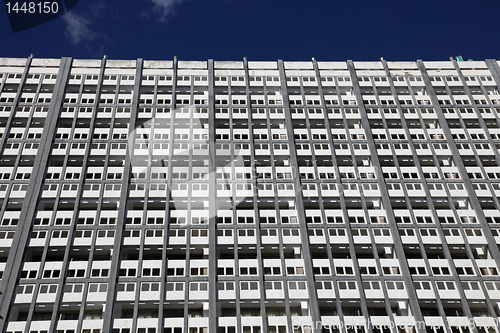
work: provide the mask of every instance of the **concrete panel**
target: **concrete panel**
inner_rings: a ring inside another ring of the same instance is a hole
[[[243,70],[243,61],[215,61],[214,63],[214,67],[216,70],[219,69],[239,69]]]
[[[42,67],[46,66],[55,67],[59,66],[61,61],[60,59],[42,59],[34,58],[32,62],[32,67]]]
[[[178,68],[181,69],[207,69],[207,62],[205,61],[179,61],[178,64]]]
[[[173,67],[173,61],[144,61],[144,69],[154,68],[161,69],[172,69]]]
[[[390,70],[391,69],[412,69],[417,70],[418,68],[416,62],[388,62],[387,64]]]
[[[357,61],[353,62],[354,66],[355,69],[358,70],[366,69],[367,70],[379,70],[383,71],[383,64],[380,62],[355,62]]]
[[[18,66],[23,68],[23,70],[26,63],[27,58],[0,58],[0,66]]]
[[[77,67],[90,68],[97,68],[99,71],[99,69],[101,65],[101,60],[87,59],[89,60],[79,59],[75,59],[73,62],[73,68]]]
[[[248,61],[248,67],[250,70],[255,69],[278,69],[277,62],[272,62],[270,61],[266,62],[252,61]]]

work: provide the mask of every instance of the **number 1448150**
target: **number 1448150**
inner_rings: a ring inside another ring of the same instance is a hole
[[[57,2],[12,2],[14,3],[8,2],[6,5],[8,14],[14,13],[16,14],[21,13],[28,14],[50,14],[48,13],[54,14],[59,11],[59,6]]]

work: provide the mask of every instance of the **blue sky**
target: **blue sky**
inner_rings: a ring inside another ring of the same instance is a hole
[[[77,58],[100,58],[105,54],[112,59],[171,59],[175,56],[185,60],[240,60],[245,56],[250,60],[310,60],[312,56],[319,60],[379,60],[381,56],[388,60],[446,60],[451,56],[463,55],[465,59],[500,58],[500,19],[500,0],[451,1],[447,0],[398,1],[392,0],[213,0],[80,0],[79,4],[67,14],[43,25],[17,33],[11,33],[5,8],[0,8],[0,57],[26,57],[31,53],[40,58],[69,56]]]

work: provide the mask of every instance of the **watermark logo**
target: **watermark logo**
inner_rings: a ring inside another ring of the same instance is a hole
[[[305,333],[312,333],[321,332],[322,329],[335,331],[345,329],[347,330],[362,327],[367,327],[376,328],[379,332],[388,330],[393,331],[397,328],[403,331],[410,332],[415,329],[420,330],[426,330],[429,328],[439,329],[444,327],[444,322],[440,320],[431,320],[419,321],[411,319],[393,321],[360,317],[347,321],[335,320],[315,321],[305,319],[293,318],[292,323],[294,331],[301,331]],[[455,322],[452,320],[447,323],[451,326],[468,326],[471,330],[475,328],[483,328],[486,332],[498,330],[499,322],[498,318],[469,318],[465,321]]]
[[[4,0],[5,7],[12,30],[14,33],[29,29],[48,22],[63,15],[71,10],[78,4],[79,0],[57,0],[45,1],[41,0],[31,1],[26,1]]]

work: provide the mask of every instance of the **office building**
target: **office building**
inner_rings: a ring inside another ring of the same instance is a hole
[[[311,331],[326,333],[496,333],[500,306],[500,202],[500,61],[345,62],[182,61],[43,59],[0,58],[0,292],[1,333],[307,333]]]

